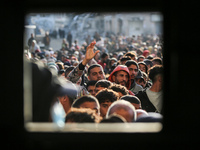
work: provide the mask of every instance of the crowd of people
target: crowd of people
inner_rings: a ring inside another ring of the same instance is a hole
[[[65,124],[74,122],[79,123],[89,122],[102,123],[112,123],[116,122],[120,123],[131,122],[161,122],[163,111],[162,107],[163,95],[163,74],[162,37],[153,35],[143,35],[130,37],[106,34],[105,38],[101,38],[96,32],[94,37],[86,40],[81,46],[77,40],[70,44],[64,38],[60,50],[54,51],[50,46],[43,50],[36,45],[36,41],[33,36],[29,41],[29,49],[24,52],[25,60],[32,68],[33,118],[33,122],[39,122],[54,121],[52,114],[50,112],[51,108],[57,103],[65,114],[61,116],[65,120]]]

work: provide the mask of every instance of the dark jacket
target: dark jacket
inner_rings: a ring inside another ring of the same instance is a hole
[[[150,101],[146,93],[146,89],[142,90],[144,91],[139,91],[135,96],[139,98],[141,102],[142,109],[146,110],[148,112],[157,112],[156,108],[154,106]]]

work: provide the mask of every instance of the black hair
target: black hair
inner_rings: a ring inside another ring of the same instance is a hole
[[[107,88],[113,84],[109,81],[104,79],[101,80],[97,81],[95,85],[97,87],[101,86],[102,87]]]
[[[98,82],[97,81],[91,80],[90,82],[89,80],[86,86],[87,91],[88,89],[88,87],[91,86],[96,86],[94,85]]]
[[[139,55],[141,56],[138,56],[137,60],[138,62],[140,58],[146,59],[145,58],[143,55]]]
[[[161,76],[163,73],[163,66],[161,65],[156,65],[152,67],[149,69],[149,74],[148,74],[150,79],[151,79],[153,83],[156,81],[156,76],[160,74]]]
[[[124,123],[127,121],[123,118],[122,120],[122,116],[115,114],[110,115],[108,118],[103,118],[100,123]]]
[[[120,98],[121,99],[128,101],[128,102],[137,104],[141,104],[141,102],[138,97],[131,95],[125,95]]]
[[[119,84],[114,84],[110,86],[109,85],[108,89],[112,89],[113,91],[120,92],[124,95],[128,95],[129,93],[128,89],[126,87]]]
[[[136,57],[136,54],[133,52],[127,52],[124,56]]]
[[[101,58],[106,58],[104,57],[108,56],[108,53],[102,53]]]
[[[91,65],[88,69],[88,76],[90,74],[90,70],[96,67],[101,67],[101,68],[103,67],[99,64],[95,64]]]
[[[91,108],[72,108],[67,114],[65,118],[65,122],[69,121],[79,123],[86,123],[86,122],[90,123],[94,123],[96,122],[96,118],[95,111],[90,109]]]
[[[130,65],[134,65],[137,66],[137,70],[139,68],[138,65],[138,63],[136,61],[132,60],[128,60],[125,64],[128,68]]]
[[[131,60],[131,57],[129,56],[124,56],[119,60],[121,61],[125,61],[128,60],[126,61]]]
[[[143,62],[139,62],[138,65],[138,67],[140,63],[141,64],[145,66],[146,72],[144,73],[147,73],[148,69],[147,65],[145,65],[147,64]]]
[[[100,91],[96,94],[96,98],[97,98],[100,104],[108,100],[108,101],[113,102],[119,99],[119,94],[116,92],[110,89],[106,89],[108,88],[104,89]]]
[[[161,66],[162,64],[162,59],[160,57],[156,57],[151,60],[153,63],[153,61],[158,62]]]
[[[83,96],[79,98],[74,101],[71,107],[77,108],[81,107],[79,106],[85,102],[96,102],[98,105],[99,103],[96,97],[90,95],[86,95],[84,96]]]
[[[144,62],[146,65],[150,65],[151,68],[153,65],[152,61],[148,59],[145,59]]]

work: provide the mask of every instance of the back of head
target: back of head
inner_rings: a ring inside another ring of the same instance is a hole
[[[148,115],[143,115],[139,117],[136,121],[137,122],[161,122],[163,117],[161,114],[157,113],[148,113]]]
[[[103,118],[100,123],[123,123],[127,122],[122,116],[115,114],[110,115],[108,118]]]
[[[88,87],[91,86],[96,86],[94,85],[98,82],[97,81],[91,80],[92,81],[88,81],[86,87],[87,91],[88,89]]]
[[[127,52],[124,56],[136,57],[136,54],[134,52],[128,51],[130,52]]]
[[[162,59],[160,57],[156,57],[154,58],[150,61],[154,62],[152,61],[157,62],[157,64],[162,65]]]
[[[130,65],[134,65],[137,66],[137,70],[139,68],[138,65],[138,63],[136,61],[132,60],[128,60],[125,64],[128,68]]]
[[[104,53],[106,52],[102,53],[101,58],[106,58],[104,57],[108,56],[108,53]]]
[[[123,100],[119,100],[114,102],[113,102],[109,108],[106,115],[106,118],[112,114],[116,113],[117,110],[123,110],[128,113],[128,116],[122,116],[124,115],[122,114],[118,114],[125,118],[127,122],[132,122],[136,121],[137,117],[135,108],[130,102]],[[130,119],[131,120],[127,120],[127,117],[129,117]],[[130,118],[131,116],[132,118]]]
[[[99,87],[103,87],[107,88],[111,85],[113,84],[109,81],[104,79],[97,81],[96,85],[94,86],[98,87],[101,86]]]
[[[112,91],[114,91],[122,93],[124,95],[128,95],[129,93],[128,89],[126,87],[119,84],[113,84],[107,88],[114,90]]]
[[[99,118],[100,120],[99,116],[96,115],[95,111],[88,108],[71,108],[69,112],[67,114],[65,120],[65,122],[69,123],[73,122],[80,123],[92,123],[99,122]]]
[[[140,99],[135,96],[131,95],[125,95],[123,96],[119,99],[124,100],[130,102],[130,103],[141,104],[141,101],[139,100]]]
[[[97,98],[100,104],[106,101],[108,101],[113,102],[118,100],[119,98],[119,94],[116,92],[110,89],[106,89],[108,88],[104,89],[100,91],[96,94],[96,98]]]
[[[156,76],[159,75],[163,75],[164,71],[163,66],[161,65],[156,65],[152,67],[151,67],[149,71],[149,78],[152,80],[153,84],[156,80]]]

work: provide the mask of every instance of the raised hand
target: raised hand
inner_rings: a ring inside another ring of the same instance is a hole
[[[87,48],[84,60],[82,62],[83,65],[86,65],[91,59],[95,57],[96,54],[100,52],[100,50],[97,50],[94,54],[94,51],[93,50],[96,43],[96,41],[94,41],[91,43],[90,44]]]

